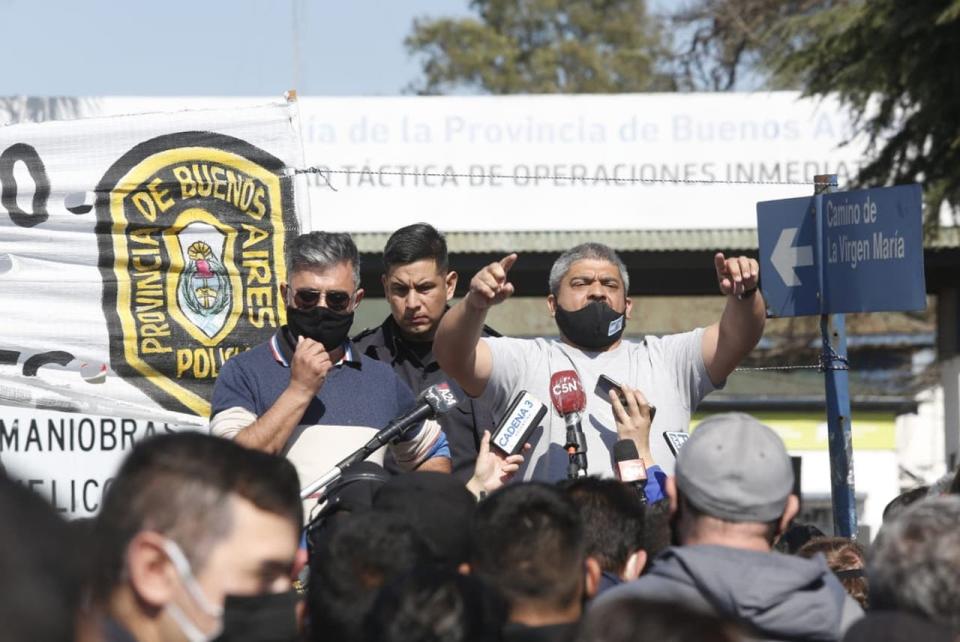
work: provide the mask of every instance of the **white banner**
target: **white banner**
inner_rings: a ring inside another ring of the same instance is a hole
[[[178,428],[165,422],[128,418],[93,416],[85,414],[42,411],[34,409],[5,407],[0,410],[0,461],[8,474],[47,499],[58,512],[69,518],[91,516],[99,510],[103,496],[127,452],[139,441],[150,436],[174,431]]]
[[[839,147],[848,135],[848,121],[833,100],[801,99],[796,92],[750,93],[474,97],[322,98],[301,100],[306,161],[333,170],[329,176],[311,176],[314,227],[350,231],[387,231],[425,219],[446,230],[593,230],[755,228],[757,201],[810,195],[814,174],[838,173],[842,186],[861,164],[862,143]],[[635,182],[633,178],[668,182]]]
[[[229,356],[264,341],[283,320],[283,304],[278,299],[278,283],[284,279],[284,242],[298,230],[291,168],[303,165],[298,125],[292,109],[285,103],[217,111],[195,111],[16,125],[0,128],[0,363],[0,404],[199,425],[206,423],[210,394],[219,368]]]
[[[390,232],[405,224],[426,220],[447,231],[694,229],[756,227],[756,202],[810,195],[815,174],[838,173],[842,189],[863,161],[864,141],[842,145],[850,136],[849,118],[834,99],[802,99],[797,92],[602,95],[342,97],[300,97],[299,104],[306,165],[324,167],[333,173],[309,176],[313,218],[305,222],[310,229]],[[122,114],[200,106],[237,107],[264,100],[253,98],[167,98],[107,97],[60,100],[52,105],[33,105],[41,113]]]

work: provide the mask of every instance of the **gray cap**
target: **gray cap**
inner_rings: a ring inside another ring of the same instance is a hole
[[[679,491],[691,505],[706,515],[733,522],[769,522],[781,516],[794,484],[793,468],[781,438],[770,428],[749,415],[741,413],[726,413],[712,416],[700,423],[691,436],[679,451],[676,464],[676,483]]]

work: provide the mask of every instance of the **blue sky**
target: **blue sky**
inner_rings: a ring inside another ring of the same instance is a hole
[[[403,42],[415,17],[470,16],[469,0],[144,0],[0,0],[0,29],[5,57],[0,75],[0,96],[185,95],[279,95],[295,85],[302,95],[396,95],[419,76],[419,64],[404,51]],[[667,0],[649,0],[651,8],[670,6]]]
[[[468,15],[468,0],[166,0],[157,3],[134,0],[0,0],[0,22],[5,56],[0,79],[0,95],[278,95],[296,84],[303,95],[389,95],[399,93],[418,76],[418,63],[407,55],[402,43],[416,16]],[[294,13],[299,14],[299,82],[296,82]]]

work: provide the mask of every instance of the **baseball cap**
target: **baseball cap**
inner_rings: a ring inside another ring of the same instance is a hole
[[[676,467],[676,482],[678,489],[691,505],[704,514],[728,521],[741,522],[768,522],[780,517],[793,487],[794,477],[791,461],[779,436],[770,428],[749,415],[742,413],[722,413],[702,421],[678,453]]]

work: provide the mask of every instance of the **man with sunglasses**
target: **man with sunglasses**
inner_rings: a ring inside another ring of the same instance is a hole
[[[287,305],[287,323],[266,343],[227,360],[217,380],[212,400],[211,433],[234,439],[243,446],[286,455],[297,466],[303,486],[311,482],[369,438],[371,429],[378,430],[415,404],[414,395],[388,365],[358,353],[347,338],[355,311],[365,292],[359,286],[359,254],[349,234],[316,231],[299,236],[288,246],[287,283],[281,284],[281,294]],[[418,429],[409,431],[402,441],[389,447],[401,470],[423,469],[450,472],[450,454],[445,435],[435,422],[427,422]]]

